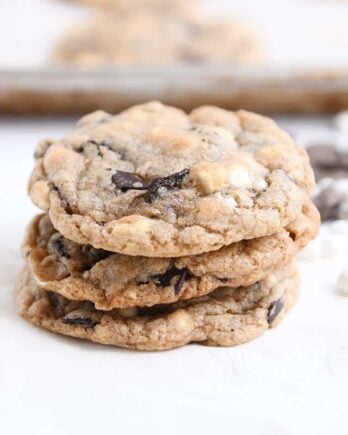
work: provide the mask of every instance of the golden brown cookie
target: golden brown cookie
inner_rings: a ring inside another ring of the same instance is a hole
[[[70,240],[123,254],[156,257],[176,257],[212,251],[239,241],[274,234],[297,218],[314,187],[314,177],[305,151],[296,146],[290,137],[269,119],[246,111],[230,112],[214,107],[200,107],[188,115],[180,110],[154,102],[131,108],[115,116],[99,111],[82,118],[73,130],[60,140],[40,142],[36,152],[37,162],[29,184],[29,193],[34,203],[49,214],[55,228]]]
[[[293,267],[288,267],[249,287],[233,288],[221,288],[204,297],[179,302],[174,304],[144,309],[114,310],[107,312],[96,310],[92,303],[71,301],[64,297],[40,288],[30,274],[29,269],[25,269],[17,289],[16,301],[19,314],[33,324],[57,333],[105,344],[141,350],[165,350],[195,342],[207,345],[222,346],[231,346],[246,342],[259,336],[268,329],[278,324],[285,314],[296,302],[298,291],[298,276]]]
[[[47,290],[59,293],[71,300],[87,300],[93,302],[98,309],[107,310],[118,308],[140,307],[171,303],[204,295],[222,286],[247,286],[263,279],[272,272],[288,264],[303,247],[316,235],[319,225],[319,214],[310,202],[304,209],[302,215],[287,227],[273,235],[240,242],[227,246],[216,251],[195,256],[171,258],[132,257],[94,248],[90,245],[80,245],[67,239],[54,229],[48,215],[37,216],[29,226],[23,246],[23,253],[37,282]]]

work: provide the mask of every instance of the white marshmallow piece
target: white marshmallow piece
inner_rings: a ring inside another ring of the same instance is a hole
[[[348,152],[348,131],[341,132],[341,131],[336,134],[335,143],[336,149],[339,151],[337,152],[346,153]]]
[[[314,261],[321,257],[321,243],[319,239],[318,238],[316,239],[311,241],[297,256],[298,260],[303,261]]]
[[[335,116],[333,121],[334,123],[334,127],[337,129],[342,132],[347,132],[348,134],[348,110],[346,110],[339,113]]]
[[[229,171],[229,182],[232,187],[236,189],[243,188],[247,189],[252,187],[252,181],[248,170],[244,168],[240,168],[236,167]]]
[[[345,268],[340,274],[338,278],[336,288],[337,292],[343,295],[348,296],[348,268]]]

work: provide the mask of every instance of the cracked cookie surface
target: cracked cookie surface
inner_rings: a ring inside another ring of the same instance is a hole
[[[230,112],[214,107],[200,107],[187,115],[183,111],[154,102],[131,108],[115,116],[99,111],[86,116],[79,121],[74,129],[60,140],[47,140],[40,143],[36,151],[37,162],[29,184],[29,193],[34,203],[49,214],[55,228],[66,237],[81,244],[90,244],[94,247],[125,254],[153,257],[175,257],[212,251],[241,240],[271,235],[280,230],[298,217],[314,186],[314,177],[305,151],[295,145],[290,137],[270,119],[246,111]]]
[[[19,314],[33,324],[57,333],[105,344],[141,350],[163,350],[181,346],[193,342],[217,346],[231,346],[243,343],[259,336],[268,329],[278,324],[285,314],[296,302],[298,291],[298,275],[292,266],[272,274],[264,280],[248,287],[232,288],[220,288],[207,296],[164,306],[158,306],[144,309],[101,311],[95,309],[93,303],[70,301],[62,296],[40,288],[31,275],[28,268],[24,270],[17,288],[16,301]]]
[[[87,300],[93,302],[98,309],[105,310],[166,304],[207,294],[221,286],[247,286],[263,279],[273,271],[289,263],[302,248],[316,236],[319,225],[319,214],[313,205],[308,203],[300,217],[278,233],[270,236],[239,242],[216,251],[195,256],[167,258],[132,257],[96,249],[89,245],[80,245],[67,239],[55,230],[47,214],[37,216],[29,226],[23,246],[23,254],[36,280],[47,290],[59,293],[71,300]]]

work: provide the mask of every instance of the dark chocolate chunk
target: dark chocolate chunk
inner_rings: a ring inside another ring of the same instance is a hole
[[[317,145],[313,144],[306,148],[309,155],[312,164],[315,166],[317,165],[323,167],[331,167],[337,165],[339,160],[335,146],[330,144],[326,145]]]
[[[96,326],[99,322],[96,321],[90,318],[80,317],[81,316],[73,317],[69,317],[69,313],[62,318],[62,321],[64,324],[75,325],[83,326],[87,328],[92,328]]]
[[[344,193],[338,191],[333,188],[329,187],[321,191],[314,199],[315,204],[318,208],[320,212],[322,221],[330,220],[334,220],[339,218],[339,210],[341,203],[343,203],[346,197]]]
[[[180,269],[174,267],[167,270],[164,274],[160,275],[156,275],[152,277],[153,281],[158,285],[162,287],[166,287],[171,285],[171,282],[174,277],[178,277],[174,287],[175,294],[178,294],[181,290],[186,280],[190,275],[190,271],[186,268]]]
[[[48,297],[50,301],[52,307],[55,309],[59,311],[62,309],[62,305],[61,301],[60,296],[53,292],[48,292]]]
[[[325,178],[330,178],[337,179],[348,178],[348,170],[346,169],[336,167],[326,168],[317,166],[313,166],[316,181],[318,182]]]
[[[111,252],[103,250],[104,249],[97,249],[92,246],[92,245],[86,244],[88,245],[83,245],[82,251],[89,257],[94,261],[97,262],[101,260],[105,259],[111,255],[112,255]]]
[[[281,299],[278,300],[271,303],[268,309],[267,318],[267,322],[270,324],[274,321],[281,311],[283,307],[283,303]]]
[[[157,178],[150,182],[147,193],[145,195],[145,199],[150,202],[152,202],[156,199],[157,195],[159,189],[164,188],[169,190],[173,190],[180,187],[186,177],[189,173],[189,169],[185,169],[166,177]]]
[[[147,189],[147,184],[138,176],[134,173],[117,170],[112,176],[112,182],[117,186],[115,187],[123,192],[133,189],[134,190],[143,190]]]
[[[189,275],[189,271],[185,268],[181,270],[181,275],[180,273],[179,278],[175,284],[174,289],[176,295],[179,294],[182,288],[185,283],[186,279]]]
[[[76,152],[80,154],[84,152],[85,144],[84,144],[82,145],[81,145],[75,149]]]
[[[68,252],[68,250],[64,243],[64,239],[63,236],[58,236],[50,241],[50,243],[56,254],[60,257],[67,258],[65,259],[70,259],[70,255]]]

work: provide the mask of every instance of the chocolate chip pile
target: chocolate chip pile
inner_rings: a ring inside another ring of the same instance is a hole
[[[310,140],[306,145],[307,150],[314,170],[317,183],[317,189],[315,195],[314,201],[320,211],[322,220],[326,221],[342,219],[348,220],[348,112],[342,112],[336,116],[334,122],[335,130],[329,142],[324,141],[319,143],[314,140]]]
[[[28,226],[22,249],[25,265],[17,290],[17,310],[28,322],[53,332],[105,344],[141,350],[163,350],[181,346],[191,342],[217,346],[231,346],[251,340],[278,324],[296,302],[298,290],[298,275],[293,263],[296,256],[316,235],[319,227],[319,215],[310,198],[314,185],[313,173],[306,153],[270,119],[246,111],[230,112],[214,107],[201,107],[188,114],[178,109],[153,102],[131,108],[115,116],[99,111],[82,118],[72,131],[59,140],[43,140],[35,151],[35,167],[29,181],[29,196],[42,211]],[[325,155],[321,160],[326,164],[329,159]]]

